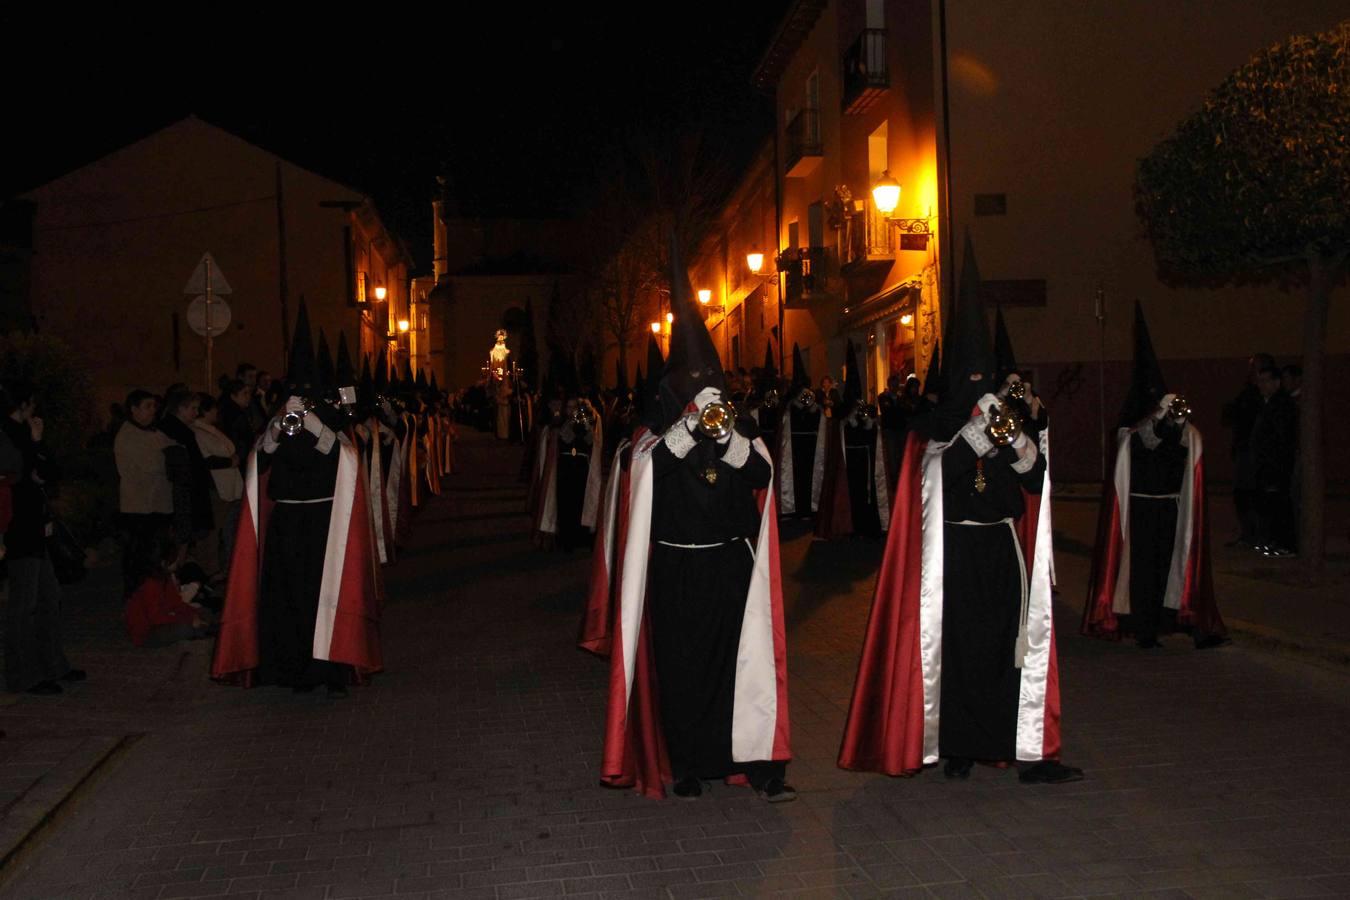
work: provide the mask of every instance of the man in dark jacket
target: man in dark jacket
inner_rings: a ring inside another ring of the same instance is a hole
[[[1281,373],[1272,366],[1265,366],[1258,372],[1257,383],[1261,403],[1250,436],[1251,476],[1257,493],[1256,502],[1258,527],[1256,549],[1267,556],[1280,557],[1293,555],[1294,527],[1291,497],[1291,478],[1295,467],[1298,409],[1295,403],[1281,387]]]
[[[86,677],[83,671],[72,668],[63,653],[60,632],[60,587],[46,548],[53,526],[44,489],[56,476],[55,466],[43,442],[43,420],[36,415],[37,404],[31,388],[18,384],[9,389],[0,426],[12,450],[8,455],[18,468],[5,474],[12,485],[12,517],[4,539],[9,576],[5,645],[5,673],[7,690],[52,696],[64,692],[58,681],[80,681]]]

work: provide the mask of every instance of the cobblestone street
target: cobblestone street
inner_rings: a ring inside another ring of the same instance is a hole
[[[881,545],[862,542],[820,543],[796,523],[784,527],[783,568],[788,611],[796,804],[766,805],[746,789],[718,785],[698,802],[657,802],[597,786],[607,666],[574,647],[589,555],[539,552],[530,545],[517,450],[467,433],[445,495],[422,509],[405,554],[386,574],[385,673],[344,701],[274,689],[238,691],[208,681],[209,642],[141,652],[126,641],[115,591],[71,601],[69,655],[91,678],[59,698],[26,697],[0,709],[0,799],[7,813],[39,798],[30,773],[85,758],[103,762],[69,802],[3,871],[0,898],[348,898],[709,897],[766,895],[948,897],[1152,896],[1181,898],[1350,896],[1350,670],[1278,656],[1241,643],[1198,654],[1180,637],[1153,653],[1080,638],[1074,607],[1059,610],[1065,761],[1086,769],[1086,781],[1061,787],[1021,786],[1013,772],[978,767],[968,782],[947,782],[936,769],[905,780],[843,772],[834,765]],[[1083,565],[1065,564],[1060,571],[1065,600],[1082,594]]]

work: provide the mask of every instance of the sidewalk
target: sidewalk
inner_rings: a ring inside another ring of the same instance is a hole
[[[1247,548],[1225,546],[1238,532],[1231,493],[1212,492],[1209,498],[1213,566],[1218,607],[1235,638],[1241,642],[1337,664],[1350,665],[1350,537],[1346,534],[1350,515],[1350,497],[1329,497],[1327,503],[1327,565],[1323,583],[1313,588],[1300,583],[1298,559],[1268,559]],[[1066,485],[1055,488],[1054,520],[1060,602],[1081,614],[1096,533],[1099,504],[1097,485]]]

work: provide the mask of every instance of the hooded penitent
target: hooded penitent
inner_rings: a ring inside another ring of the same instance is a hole
[[[933,355],[926,371],[922,391],[923,396],[939,396],[945,392],[945,383],[943,378],[941,340],[935,342]]]
[[[336,379],[336,371],[333,357],[324,331],[321,327],[318,332],[316,359],[316,366],[320,382],[326,392],[331,390],[335,385]]]
[[[1120,413],[1117,425],[1121,428],[1131,427],[1156,409],[1159,401],[1167,392],[1166,384],[1152,342],[1141,304],[1136,300],[1134,323],[1134,352],[1130,387]]]
[[[862,402],[863,398],[862,380],[855,347],[851,339],[846,342],[845,376],[843,386],[842,407],[838,414],[848,416],[856,406]]]
[[[340,332],[337,345],[335,368],[335,385],[338,389],[357,386],[357,376],[350,353],[347,340],[344,332]]]
[[[802,358],[799,345],[794,342],[792,353],[792,377],[790,395],[790,400],[795,398],[810,385],[808,372]]]
[[[693,299],[693,293],[677,241],[671,236],[671,311],[674,317],[671,332],[670,352],[660,384],[661,409],[664,422],[668,425],[684,414],[686,408],[704,389],[715,389],[725,394],[725,383],[720,359]]]

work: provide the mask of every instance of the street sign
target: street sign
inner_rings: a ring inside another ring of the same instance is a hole
[[[189,305],[187,312],[187,322],[194,332],[203,337],[218,337],[226,331],[231,322],[231,308],[224,299],[214,296],[210,297],[209,335],[207,327],[207,297],[199,294]],[[213,295],[215,289],[213,273]]]
[[[193,295],[204,294],[208,292],[213,295],[227,295],[233,293],[217,263],[208,251],[202,257],[194,270],[185,287],[183,293]],[[207,270],[209,262],[209,286]]]

